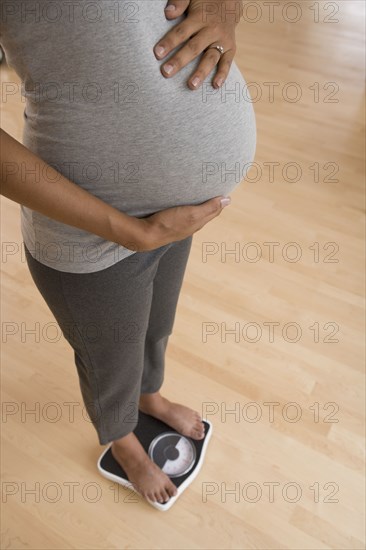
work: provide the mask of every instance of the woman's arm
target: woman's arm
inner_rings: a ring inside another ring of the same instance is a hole
[[[69,180],[0,128],[0,146],[1,162],[0,193],[10,199],[55,220],[84,230],[97,235],[105,239],[122,245],[131,250],[139,251],[146,239],[144,225],[139,219],[127,215],[104,202]]]
[[[141,219],[127,215],[104,202],[66,178],[4,131],[0,129],[0,151],[1,157],[0,194],[12,200],[53,219],[100,236],[105,239],[122,245],[129,249],[137,252],[151,250],[172,242],[184,239],[200,229],[208,222],[220,214],[224,206],[230,203],[230,198],[215,197],[199,205],[171,207]]]

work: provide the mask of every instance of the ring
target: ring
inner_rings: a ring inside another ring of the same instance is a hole
[[[212,45],[208,46],[205,50],[206,51],[211,48],[214,48],[218,50],[221,55],[224,53],[224,47],[221,45]]]

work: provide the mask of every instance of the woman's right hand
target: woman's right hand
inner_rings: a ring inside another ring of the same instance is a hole
[[[138,247],[139,251],[147,251],[155,249],[167,244],[184,239],[199,230],[211,220],[219,215],[225,206],[231,203],[230,197],[219,196],[211,199],[201,204],[173,207],[163,210],[144,218],[138,220],[142,223],[143,235]],[[227,199],[222,203],[220,202],[224,199]]]

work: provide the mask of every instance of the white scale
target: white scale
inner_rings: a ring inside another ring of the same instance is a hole
[[[145,499],[149,504],[162,511],[168,510],[177,500],[198,474],[202,466],[208,443],[212,433],[212,423],[204,418],[205,435],[202,440],[197,440],[181,435],[163,422],[140,411],[138,424],[134,432],[150,458],[171,480],[177,488],[177,494],[169,499],[165,504]],[[133,484],[129,481],[126,473],[112,456],[110,443],[98,460],[97,466],[100,473],[109,480],[116,482],[140,494]]]

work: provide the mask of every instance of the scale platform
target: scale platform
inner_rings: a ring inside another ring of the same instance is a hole
[[[177,489],[177,494],[169,499],[165,504],[145,499],[149,504],[162,511],[168,510],[199,473],[204,459],[208,442],[212,434],[212,425],[209,420],[203,419],[205,434],[203,440],[197,440],[182,435],[163,422],[149,415],[139,411],[139,417],[138,424],[133,432],[139,440],[150,458],[167,474]],[[112,455],[111,444],[104,451],[98,461],[97,466],[100,473],[108,479],[131,489],[140,494],[133,484],[129,481],[126,473]]]

